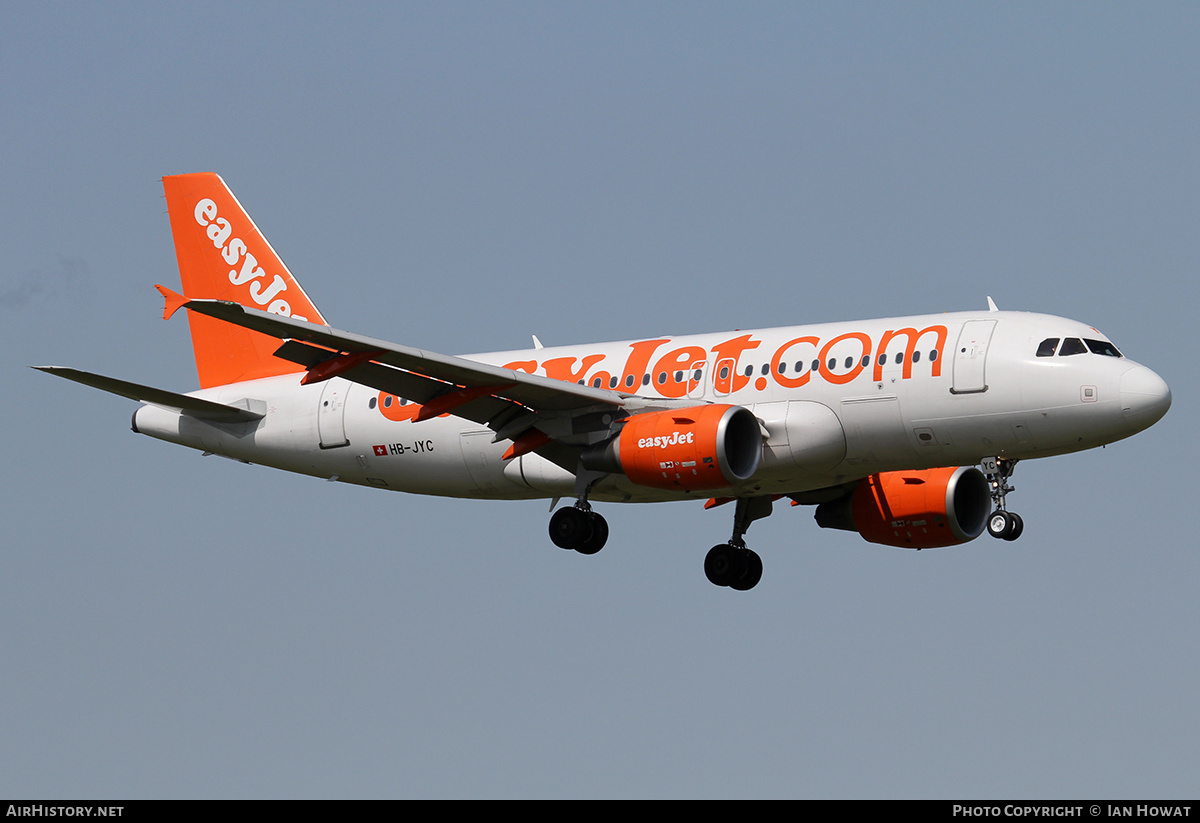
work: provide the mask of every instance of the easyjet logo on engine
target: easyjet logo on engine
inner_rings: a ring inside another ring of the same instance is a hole
[[[282,296],[287,291],[287,282],[282,275],[276,274],[267,281],[267,274],[258,264],[258,260],[240,237],[232,236],[234,231],[228,220],[218,215],[218,207],[213,200],[205,198],[197,202],[193,213],[197,224],[204,227],[208,238],[220,253],[223,261],[234,268],[228,272],[229,282],[236,286],[248,286],[248,293],[255,304],[266,307],[266,311],[307,322],[305,317],[292,314],[290,303]]]
[[[694,441],[694,432],[689,432],[685,433],[677,431],[668,436],[662,436],[642,438],[638,440],[637,444],[638,448],[664,448],[679,444],[692,444]]]

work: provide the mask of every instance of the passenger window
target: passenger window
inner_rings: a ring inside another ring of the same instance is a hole
[[[1079,338],[1065,338],[1059,350],[1059,356],[1069,356],[1087,353],[1087,349]]]
[[[1105,356],[1118,357],[1122,357],[1119,351],[1110,343],[1105,341],[1090,339],[1085,339],[1085,343],[1091,351],[1093,353]]]
[[[650,382],[650,377],[649,373],[645,373],[642,377],[642,386],[648,386]]]
[[[625,383],[626,387],[631,388],[633,387],[635,381],[635,377],[631,374],[626,377]]]
[[[882,366],[887,364],[888,360],[888,357],[886,353],[879,355],[878,361],[878,365]]]
[[[657,376],[657,381],[659,385],[665,384],[667,377],[667,372],[662,372]]]
[[[912,363],[917,363],[921,360],[921,355],[919,351],[914,351],[912,359]]]
[[[1039,345],[1036,355],[1038,357],[1049,357],[1054,355],[1060,338],[1048,338]]]
[[[936,350],[932,350],[929,354],[929,359],[932,363],[938,359],[938,350],[934,349]]]

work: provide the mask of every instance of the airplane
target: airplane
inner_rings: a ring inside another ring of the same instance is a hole
[[[331,328],[220,177],[204,172],[162,178],[183,292],[159,285],[166,320],[183,307],[187,314],[201,389],[181,394],[66,367],[34,368],[141,402],[131,421],[134,432],[249,463],[380,489],[463,498],[551,500],[550,539],[561,548],[592,555],[605,545],[610,529],[594,502],[705,501],[706,508],[733,502],[733,536],[707,551],[703,570],[711,583],[744,592],[761,581],[763,562],[743,539],[752,522],[770,515],[775,501],[814,507],[818,526],[857,532],[870,543],[917,549],[965,544],[984,533],[1015,541],[1025,525],[1006,503],[1018,461],[1096,448],[1133,435],[1160,420],[1172,404],[1170,388],[1154,371],[1125,357],[1103,334],[1082,322],[1041,314],[999,310],[989,296],[988,310],[553,347],[480,354],[452,357]]]

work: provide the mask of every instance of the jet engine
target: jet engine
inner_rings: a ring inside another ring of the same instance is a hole
[[[712,404],[681,409],[639,414],[627,419],[617,436],[583,454],[584,467],[597,470],[622,473],[637,484],[664,489],[708,490],[727,487],[749,479],[757,471],[762,454],[762,434],[756,416],[745,407],[723,404]]]
[[[983,532],[991,509],[990,487],[983,473],[974,467],[949,467],[920,471],[899,471],[874,474],[859,482],[851,493],[838,500],[821,504],[814,515],[820,527],[856,531],[869,542],[898,547],[919,549],[952,546],[973,540]]]

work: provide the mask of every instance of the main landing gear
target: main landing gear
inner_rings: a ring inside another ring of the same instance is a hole
[[[988,518],[987,527],[989,533],[994,537],[1010,541],[1016,540],[1023,533],[1023,521],[1019,514],[1008,511],[1006,505],[1006,495],[1016,489],[1007,483],[1015,468],[1017,459],[988,458],[982,461],[982,468],[991,488],[991,495],[995,509]]]
[[[558,547],[588,555],[594,554],[601,550],[607,541],[609,530],[605,519],[599,514],[593,511],[584,500],[572,506],[560,509],[550,518],[549,531],[552,542]]]
[[[727,543],[714,546],[707,554],[704,564],[705,575],[713,585],[726,586],[739,591],[747,591],[757,585],[763,573],[763,567],[760,555],[746,547],[743,537],[753,521],[768,516],[772,508],[772,498],[768,496],[737,499],[733,535]]]
[[[549,524],[549,532],[552,542],[558,547],[589,555],[599,552],[607,542],[609,531],[606,519],[592,510],[587,498],[591,487],[600,479],[605,476],[603,472],[588,470],[580,466],[576,473],[576,488],[577,502],[572,506],[563,508],[554,513]]]

